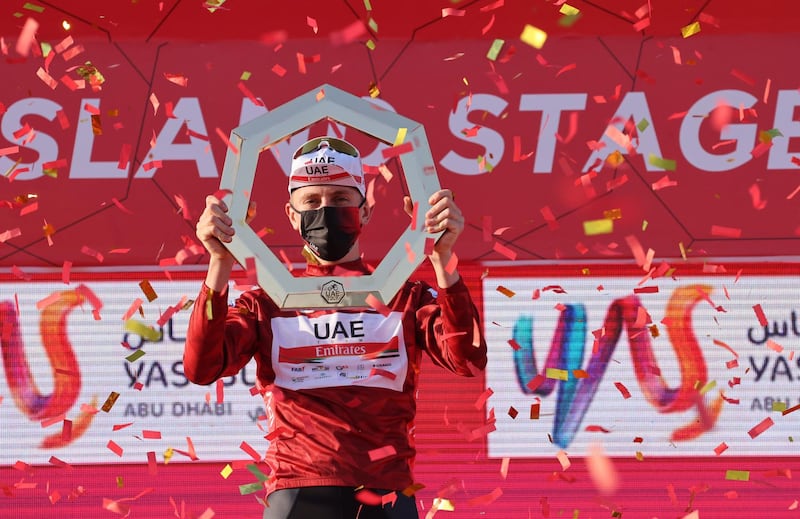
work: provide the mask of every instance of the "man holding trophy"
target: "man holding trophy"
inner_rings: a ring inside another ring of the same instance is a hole
[[[247,290],[228,308],[228,282],[236,260],[226,247],[235,233],[226,203],[210,195],[205,208],[196,226],[197,235],[211,255],[207,274],[191,315],[184,355],[185,375],[196,384],[207,384],[236,373],[255,357],[258,383],[266,404],[270,442],[265,460],[272,470],[267,484],[268,504],[264,519],[384,519],[418,518],[413,486],[415,397],[422,354],[427,354],[436,364],[460,376],[472,376],[471,366],[481,370],[486,366],[486,347],[478,312],[457,269],[447,267],[456,241],[464,227],[464,219],[449,190],[441,189],[431,195],[423,223],[428,232],[443,232],[428,257],[436,276],[436,289],[423,282],[407,281],[381,312],[372,308],[283,309],[262,289]],[[358,149],[342,139],[321,136],[304,143],[293,156],[285,209],[290,225],[302,236],[307,264],[304,276],[368,276],[372,270],[362,260],[358,238],[372,211],[365,201],[366,188]],[[411,215],[412,200],[404,198],[405,211]]]

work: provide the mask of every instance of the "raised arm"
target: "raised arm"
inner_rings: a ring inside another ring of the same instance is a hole
[[[227,214],[228,209],[226,203],[212,195],[206,197],[206,206],[196,225],[196,234],[210,255],[209,265],[205,281],[206,285],[215,292],[219,293],[227,286],[235,261],[233,257],[224,244],[230,242],[234,234],[231,218]]]
[[[427,231],[432,233],[441,231],[445,231],[435,244],[429,259],[434,269],[439,287],[447,288],[455,284],[460,278],[457,268],[453,267],[448,272],[447,267],[453,257],[453,248],[464,227],[464,218],[459,208],[455,203],[452,191],[448,189],[443,189],[432,194],[428,200],[430,206],[425,214],[424,224]],[[413,208],[411,198],[406,196],[404,200],[404,210],[411,216]]]
[[[200,384],[208,384],[223,376],[234,374],[252,358],[256,332],[254,305],[252,298],[240,298],[235,308],[228,309],[228,284],[235,260],[223,243],[231,242],[234,232],[226,204],[210,194],[206,199],[206,206],[197,223],[196,234],[210,255],[209,265],[204,284],[192,309],[184,352],[184,371],[190,381]],[[255,206],[252,201],[248,214],[251,218],[255,211]]]

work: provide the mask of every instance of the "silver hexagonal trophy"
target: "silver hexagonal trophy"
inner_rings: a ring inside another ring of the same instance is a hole
[[[282,105],[232,130],[230,140],[237,153],[228,148],[219,189],[231,191],[224,197],[235,231],[232,242],[225,244],[236,260],[244,266],[251,257],[255,267],[257,283],[281,308],[318,308],[369,307],[368,299],[371,294],[379,303],[387,304],[424,259],[426,238],[438,239],[442,232],[428,234],[420,224],[413,230],[410,224],[371,274],[351,277],[294,277],[245,220],[256,172],[259,154],[289,136],[319,121],[329,119],[359,130],[383,142],[392,143],[401,128],[407,128],[405,141],[413,143],[413,150],[399,155],[411,201],[420,201],[420,209],[440,187],[432,156],[423,126],[419,123],[390,111],[381,109],[365,100],[329,85],[325,84]]]

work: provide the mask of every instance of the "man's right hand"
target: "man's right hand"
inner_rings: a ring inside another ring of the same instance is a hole
[[[206,199],[206,206],[196,225],[196,234],[213,259],[228,261],[232,261],[233,257],[223,243],[230,243],[235,232],[232,226],[232,219],[227,215],[228,208],[225,202],[210,194]],[[246,219],[248,223],[255,215],[255,202],[251,201],[249,205]]]

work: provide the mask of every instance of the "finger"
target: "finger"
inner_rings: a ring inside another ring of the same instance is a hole
[[[234,228],[228,223],[219,218],[214,218],[216,219],[212,219],[212,223],[214,230],[214,235],[220,239],[225,238],[229,238],[233,236],[235,232]],[[230,221],[229,217],[227,220]]]
[[[216,219],[221,222],[228,226],[232,225],[232,219],[228,216],[226,207],[225,209],[219,205],[215,204],[207,207],[204,214],[207,214],[210,220]]]
[[[463,229],[464,221],[463,217],[459,211],[452,211],[449,207],[434,217],[426,220],[426,228],[428,228],[430,232],[436,232],[446,230],[458,233]]]
[[[429,198],[429,204],[434,205],[444,199],[454,200],[453,194],[452,190],[448,189],[441,189],[433,193]]]
[[[450,217],[450,212],[448,208],[444,208],[434,211],[429,211],[426,215],[425,222],[425,226],[434,228],[439,227],[441,222],[444,221]]]
[[[220,218],[218,217],[209,216],[203,219],[198,223],[196,231],[198,236],[201,240],[216,239],[222,241],[229,242],[235,233],[234,229]]]
[[[445,217],[449,217],[458,219],[463,218],[460,210],[449,198],[445,198],[440,200],[426,212],[425,216],[426,222],[430,220],[439,222],[438,221]]]
[[[223,212],[227,212],[228,208],[224,201],[215,197],[214,195],[208,195],[206,198],[206,208],[209,208],[213,206],[218,206]]]

